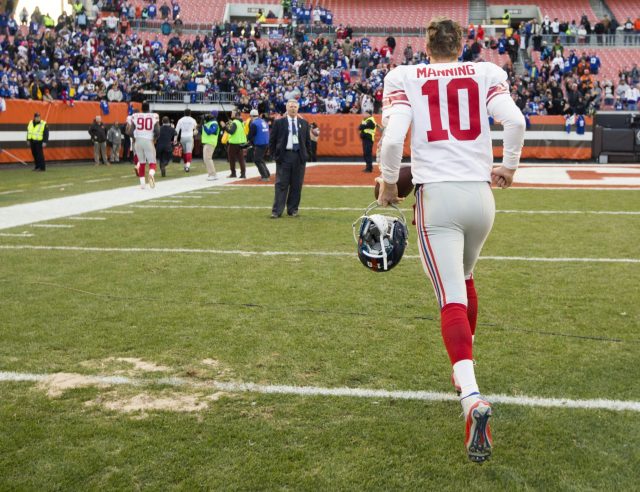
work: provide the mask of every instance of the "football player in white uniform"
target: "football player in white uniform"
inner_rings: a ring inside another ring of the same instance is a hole
[[[133,129],[133,135],[135,139],[135,153],[138,159],[136,167],[137,174],[140,180],[140,184],[141,188],[145,189],[145,170],[146,164],[149,164],[149,187],[155,188],[156,157],[155,140],[159,134],[159,114],[149,112],[149,103],[145,101],[142,105],[142,112],[133,114],[128,125],[128,130]]]
[[[179,137],[178,139],[183,147],[183,151],[184,171],[189,173],[191,163],[194,144],[194,137],[198,125],[196,120],[191,115],[191,110],[187,108],[184,112],[184,116],[178,120],[175,130]]]
[[[405,136],[411,126],[411,153],[413,181],[417,188],[415,215],[419,249],[424,269],[431,280],[441,311],[442,336],[453,368],[453,381],[459,391],[466,422],[465,446],[470,460],[481,463],[490,457],[493,446],[488,420],[492,413],[491,405],[480,394],[474,371],[472,351],[477,317],[477,298],[472,274],[482,246],[490,231],[494,220],[495,205],[490,183],[505,189],[511,185],[519,161],[524,139],[525,119],[510,96],[506,72],[492,63],[461,63],[457,61],[462,46],[462,30],[459,24],[447,18],[435,18],[428,27],[427,52],[431,63],[396,67],[384,78],[383,123],[385,131],[381,146],[381,188],[378,200],[381,205],[398,204],[397,183]],[[489,115],[501,122],[504,128],[502,165],[494,167],[490,132]]]

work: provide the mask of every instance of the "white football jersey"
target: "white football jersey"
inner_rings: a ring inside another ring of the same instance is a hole
[[[181,134],[181,139],[193,139],[194,135],[194,131],[197,127],[197,123],[195,119],[189,116],[184,116],[178,120],[175,128],[176,132]]]
[[[410,114],[412,118],[411,143],[412,174],[414,183],[423,183],[449,181],[489,181],[493,158],[489,118],[487,105],[495,97],[502,94],[510,95],[506,72],[493,63],[446,63],[399,66],[388,73],[384,80],[383,111],[383,126],[387,125],[389,117],[396,113]]]
[[[156,113],[136,113],[131,116],[131,121],[134,127],[134,138],[141,139],[153,140],[154,136],[154,127],[159,121],[159,115]]]

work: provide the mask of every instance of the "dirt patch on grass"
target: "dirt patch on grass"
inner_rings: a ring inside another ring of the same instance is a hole
[[[106,387],[110,383],[92,376],[70,373],[57,373],[49,376],[44,381],[38,382],[38,387],[43,390],[46,391],[47,395],[53,398],[61,396],[65,392],[72,389],[93,386],[99,386]]]
[[[211,395],[204,396],[200,394],[168,394],[156,395],[146,392],[132,396],[122,397],[106,400],[102,397],[86,402],[85,405],[90,406],[94,406],[98,405],[111,410],[126,413],[144,413],[150,411],[191,412],[199,412],[208,409],[211,402],[216,401],[226,393],[221,392],[217,392]]]

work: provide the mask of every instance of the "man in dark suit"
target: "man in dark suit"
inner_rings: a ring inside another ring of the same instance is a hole
[[[276,166],[275,196],[271,218],[280,218],[286,205],[288,216],[297,217],[305,171],[306,164],[311,146],[310,131],[308,122],[298,117],[299,103],[293,98],[286,103],[286,116],[275,121],[272,128],[269,142],[271,153],[275,160]]]

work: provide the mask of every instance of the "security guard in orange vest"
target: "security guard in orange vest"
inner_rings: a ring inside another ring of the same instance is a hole
[[[364,117],[359,126],[360,136],[362,140],[363,150],[363,156],[366,166],[362,171],[370,173],[373,171],[373,160],[372,153],[377,125],[370,112],[363,112]]]
[[[46,122],[40,119],[40,114],[36,112],[32,121],[29,122],[27,130],[27,140],[30,144],[32,153],[35,163],[34,171],[45,171],[46,166],[43,148],[46,147],[49,137],[49,129]]]

